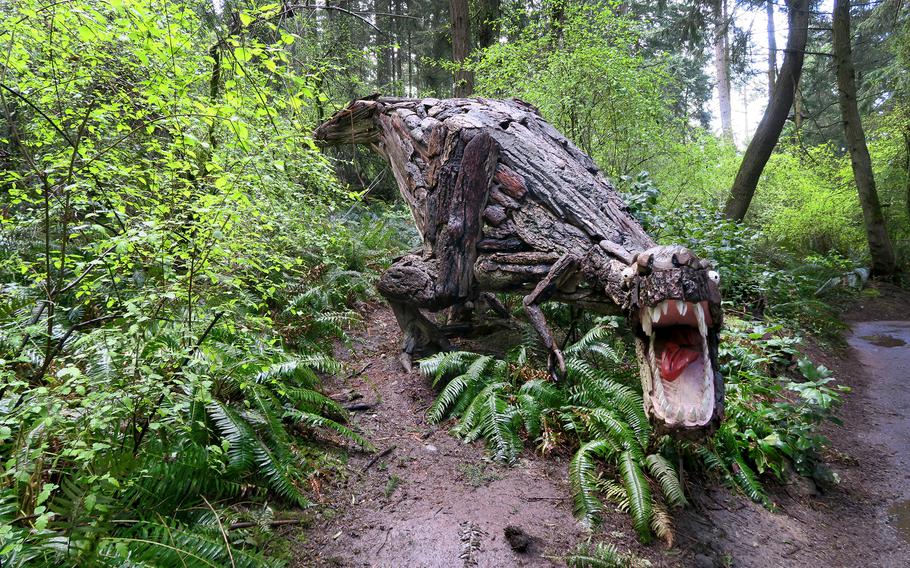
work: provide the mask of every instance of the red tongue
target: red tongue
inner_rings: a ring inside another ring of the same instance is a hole
[[[661,377],[665,380],[671,382],[678,378],[688,365],[699,358],[700,354],[699,352],[679,345],[672,342],[667,342],[664,347],[661,357],[660,367]]]

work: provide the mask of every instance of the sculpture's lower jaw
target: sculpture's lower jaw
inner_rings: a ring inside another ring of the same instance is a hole
[[[717,327],[713,326],[706,306],[671,300],[658,306],[642,308],[637,321],[636,347],[643,389],[644,408],[655,430],[681,437],[699,437],[712,432],[720,421],[723,399],[723,382],[717,370]]]

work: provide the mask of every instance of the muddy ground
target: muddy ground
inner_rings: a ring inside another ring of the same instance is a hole
[[[486,459],[482,444],[464,445],[446,432],[451,424],[429,425],[423,418],[436,393],[421,377],[402,373],[396,360],[400,332],[388,309],[377,306],[367,313],[365,329],[353,334],[353,344],[336,350],[355,375],[327,383],[327,391],[362,408],[351,421],[377,445],[378,454],[351,453],[346,477],[324,495],[325,504],[311,529],[293,536],[294,566],[456,567],[559,566],[563,556],[588,535],[574,518],[567,476],[568,455],[553,455],[543,458],[528,450],[514,467],[504,467]],[[612,543],[659,566],[816,567],[910,567],[910,389],[910,322],[879,323],[910,318],[910,300],[904,291],[883,286],[876,297],[864,297],[845,318],[854,327],[845,348],[823,351],[809,345],[814,359],[834,370],[838,381],[853,388],[839,414],[845,426],[824,429],[832,443],[826,465],[841,478],[838,485],[828,486],[800,478],[787,485],[769,487],[778,509],[772,513],[726,487],[687,479],[692,506],[676,514],[676,544],[643,546],[636,540],[627,514],[609,512],[593,539]],[[506,527],[518,527],[531,538],[526,552],[515,552],[505,538]]]

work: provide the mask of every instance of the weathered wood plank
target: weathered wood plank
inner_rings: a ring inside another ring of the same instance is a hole
[[[492,138],[485,132],[481,132],[465,144],[462,158],[457,166],[457,175],[453,184],[446,184],[438,188],[437,229],[436,255],[440,262],[439,279],[436,285],[437,294],[442,298],[467,299],[473,293],[474,281],[473,266],[477,256],[477,243],[481,234],[481,222],[498,156],[498,149]]]

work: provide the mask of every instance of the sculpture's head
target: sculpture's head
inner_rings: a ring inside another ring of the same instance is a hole
[[[314,141],[321,146],[328,146],[344,144],[368,144],[378,140],[380,132],[377,116],[379,112],[381,103],[374,97],[354,100],[346,107],[334,113],[331,117],[316,128],[313,134]]]
[[[717,368],[718,340],[722,317],[719,288],[719,276],[707,261],[699,259],[686,248],[679,246],[656,246],[638,254],[633,263],[623,273],[623,286],[631,299],[631,318],[635,325],[636,347],[642,380],[645,409],[657,429],[677,433],[703,434],[717,427],[722,415],[724,382]]]

